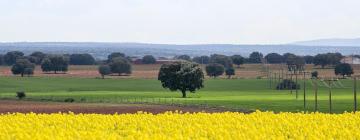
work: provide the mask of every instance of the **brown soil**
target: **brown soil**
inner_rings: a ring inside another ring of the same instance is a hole
[[[32,112],[37,113],[56,113],[61,112],[66,113],[70,111],[76,113],[85,113],[108,114],[112,114],[117,113],[121,114],[126,113],[135,113],[139,111],[150,112],[155,114],[164,112],[169,111],[177,111],[175,110],[186,112],[223,112],[226,110],[218,109],[207,109],[196,107],[184,107],[174,106],[156,105],[152,105],[120,104],[96,104],[86,103],[88,104],[80,103],[64,103],[44,102],[24,101],[4,100],[0,100],[0,113],[14,113],[18,112],[23,113],[28,113]]]
[[[69,71],[65,74],[42,73],[40,66],[37,66],[34,72],[34,76],[53,77],[85,77],[89,78],[100,77],[96,65],[89,66],[69,66]],[[133,70],[131,76],[106,76],[109,78],[129,78],[152,79],[156,79],[161,65],[157,64],[151,64],[149,65],[133,65]],[[236,75],[233,76],[233,78],[252,78],[267,77],[267,73],[264,71],[267,66],[260,64],[245,64],[238,68],[235,65],[236,71]],[[334,77],[335,75],[333,69],[320,69],[311,65],[306,65],[306,70],[309,71],[315,71],[315,70],[319,72],[319,77]],[[282,68],[285,73],[287,69],[285,65],[275,64],[271,64],[273,65],[268,65],[272,72],[276,72],[280,73]],[[12,76],[11,68],[7,66],[0,66],[0,76]],[[353,65],[355,75],[360,74],[360,65]],[[205,69],[205,65],[202,65],[203,69]],[[222,76],[222,78],[226,78],[226,76]]]

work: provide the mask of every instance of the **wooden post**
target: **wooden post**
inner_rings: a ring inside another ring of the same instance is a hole
[[[275,77],[274,81],[274,85],[276,88],[277,84],[276,86],[277,78],[277,73],[274,73],[274,79]]]
[[[357,78],[355,76],[354,78],[354,85],[353,89],[354,97],[354,114],[357,110],[357,80],[356,82]]]
[[[304,75],[303,80],[303,94],[304,108],[304,112],[306,109],[306,72],[304,72],[304,73],[303,77]]]
[[[292,83],[292,79],[293,75],[291,73],[290,78],[290,91],[291,95],[293,92],[292,85],[293,87]]]
[[[315,111],[318,111],[318,106],[317,99],[318,85],[317,81],[315,81],[314,85],[315,83]]]
[[[296,92],[296,99],[298,99],[298,87],[297,89],[298,81],[298,74],[296,72],[295,77],[295,82],[296,80],[295,84],[296,90],[295,88]]]
[[[278,85],[281,81],[280,79],[281,77],[281,72],[279,70],[278,81]]]
[[[271,80],[272,75],[270,71],[268,74],[269,74],[268,79],[269,77],[269,83],[270,87],[268,88],[272,89],[272,78]]]
[[[331,88],[332,81],[327,82],[329,83],[329,113],[332,113],[332,96],[331,93],[332,95]]]

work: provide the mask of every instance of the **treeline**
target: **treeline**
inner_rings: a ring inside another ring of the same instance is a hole
[[[208,76],[212,77],[216,77],[224,74],[228,76],[228,78],[235,74],[235,70],[232,65],[237,65],[237,67],[245,63],[252,64],[262,63],[263,64],[283,64],[287,65],[289,71],[303,71],[305,64],[313,64],[316,66],[321,66],[321,68],[330,67],[335,67],[335,74],[344,76],[345,75],[350,75],[353,73],[350,64],[342,64],[341,61],[345,56],[340,53],[330,53],[318,54],[314,56],[307,55],[305,56],[301,56],[290,53],[281,54],[275,53],[270,53],[264,56],[261,52],[252,52],[248,57],[244,57],[240,55],[234,55],[230,56],[215,54],[208,56],[199,56],[191,58],[190,56],[186,55],[181,55],[174,58],[179,59],[191,61],[201,64],[206,64],[206,71]],[[360,56],[356,55],[352,57],[360,58]]]
[[[40,52],[34,52],[27,56],[25,56],[23,52],[17,51],[12,51],[0,56],[0,64],[12,66],[12,70],[13,74],[28,75],[32,75],[36,64],[37,65],[41,65],[42,72],[51,73],[57,73],[59,72],[64,73],[68,71],[68,65],[99,65],[99,73],[103,76],[111,74],[123,75],[127,75],[131,74],[131,63],[153,64],[158,62],[154,56],[148,55],[138,59],[133,59],[129,56],[127,56],[123,53],[117,52],[111,53],[106,60],[100,60],[96,61],[92,55],[88,54],[62,54],[64,55],[47,54]],[[334,66],[340,64],[341,60],[344,56],[339,53],[330,53],[318,54],[314,56],[300,56],[290,53],[281,54],[275,53],[270,53],[264,56],[261,52],[252,52],[247,58],[240,55],[236,55],[228,56],[219,54],[215,54],[208,56],[197,56],[192,58],[188,55],[175,56],[173,60],[181,60],[192,61],[201,64],[207,64],[205,69],[209,77],[216,77],[225,73],[229,78],[233,75],[235,75],[235,70],[233,65],[239,66],[246,63],[254,64],[258,63],[269,64],[287,64],[289,69],[301,69],[306,64],[313,64],[317,66],[321,66],[323,68],[327,66]],[[354,57],[360,57],[359,55]]]
[[[224,61],[226,59],[231,60],[233,64],[237,65],[248,64],[264,63],[271,64],[281,64],[290,63],[293,61],[298,61],[302,62],[306,64],[313,64],[317,66],[321,66],[322,68],[326,66],[333,66],[339,64],[344,56],[340,53],[330,53],[318,54],[314,56],[309,55],[303,56],[296,55],[291,53],[280,54],[276,53],[270,53],[264,56],[262,53],[258,52],[252,52],[248,57],[244,57],[240,55],[236,55],[230,56],[220,55],[216,54],[208,56],[197,56],[192,58],[189,56],[185,55],[181,55],[176,57],[177,59],[190,60],[200,64],[206,64],[213,63],[214,59],[216,61],[215,56],[219,56],[224,57]],[[357,57],[360,58],[360,56],[356,55],[353,57]]]
[[[0,65],[7,65],[11,66],[11,65],[15,64],[16,60],[19,59],[26,59],[32,63],[38,65],[40,65],[43,61],[46,58],[48,58],[55,55],[53,54],[46,54],[42,52],[34,52],[27,56],[25,56],[23,52],[17,51],[13,51],[9,52],[5,53],[7,54],[0,55]],[[96,62],[93,56],[89,54],[64,54],[62,55],[57,55],[65,58],[63,59],[66,59],[70,65],[92,65],[96,64]]]

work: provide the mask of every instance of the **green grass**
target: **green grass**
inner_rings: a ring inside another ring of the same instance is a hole
[[[112,103],[137,102],[150,102],[166,104],[172,103],[183,104],[207,104],[211,106],[221,106],[229,108],[269,110],[278,112],[281,111],[289,111],[291,112],[304,111],[303,104],[303,89],[299,90],[299,98],[295,99],[295,90],[292,95],[289,91],[280,91],[269,89],[268,80],[250,79],[209,79],[205,81],[205,87],[197,92],[188,94],[189,98],[185,99],[180,98],[181,94],[178,92],[171,92],[162,88],[159,81],[151,79],[108,79],[78,78],[42,77],[0,77],[0,98],[15,99],[15,91],[25,91],[27,94],[27,100],[62,101],[66,98],[74,98],[76,102],[108,102]],[[341,82],[346,88],[333,88],[333,111],[338,113],[346,111],[353,111],[352,80],[342,80]],[[328,89],[320,83],[319,92],[319,111],[324,112],[328,112],[329,105],[328,102]],[[307,102],[305,111],[314,111],[314,93],[310,82],[307,82]]]

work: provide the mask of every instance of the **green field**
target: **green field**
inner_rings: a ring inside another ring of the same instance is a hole
[[[304,111],[303,104],[303,89],[299,90],[299,99],[295,98],[295,90],[292,95],[289,91],[281,91],[269,89],[268,81],[263,79],[206,79],[204,88],[195,93],[189,93],[189,98],[183,99],[179,92],[171,92],[162,88],[159,81],[148,79],[105,79],[83,78],[37,77],[0,77],[0,98],[5,99],[15,99],[15,91],[25,91],[27,95],[26,100],[47,101],[63,101],[67,98],[73,98],[77,102],[90,102],[131,103],[138,102],[147,103],[176,104],[195,105],[220,106],[228,108],[237,109],[256,110],[254,109],[277,111],[292,111],[290,112]],[[342,88],[339,83],[333,90],[333,110],[338,113],[353,110],[353,103],[352,80],[341,80]],[[319,93],[319,111],[324,112],[328,112],[328,89],[320,82]],[[305,111],[314,111],[314,95],[313,88],[309,80],[307,83],[307,107]]]

